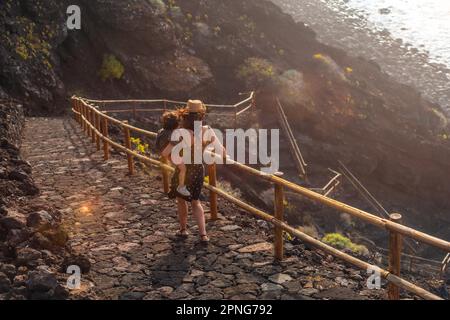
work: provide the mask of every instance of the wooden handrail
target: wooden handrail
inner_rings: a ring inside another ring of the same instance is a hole
[[[307,178],[307,174],[306,170],[308,165],[306,163],[290,126],[281,104],[277,98],[277,110],[281,126],[285,133],[290,146],[291,153],[294,159],[297,168],[299,172],[301,177],[305,179]]]
[[[383,229],[416,239],[442,249],[447,252],[450,252],[450,243],[446,241],[405,226],[376,216],[362,210],[353,207],[322,195],[283,179],[275,175],[266,174],[256,169],[247,166],[231,159],[228,157],[226,163],[234,165],[239,169],[297,193],[327,206],[352,215]],[[251,213],[271,223],[287,232],[312,245],[365,270],[369,267],[377,268],[385,279],[399,287],[406,289],[420,296],[425,299],[440,299],[440,298],[413,284],[378,267],[373,266],[363,261],[346,254],[315,239],[303,233],[270,215],[240,200],[233,197],[222,190],[210,184],[205,184],[205,187],[231,202]],[[120,150],[144,163],[159,167],[170,172],[175,171],[172,167],[159,161],[143,155],[136,152],[115,142],[101,133],[95,126],[89,123],[89,119],[84,116],[82,112],[72,109],[76,114],[80,115],[80,119],[82,123],[105,143],[107,143],[113,147]],[[120,126],[125,129],[143,134],[153,138],[157,137],[156,133],[137,128],[118,120],[103,113],[83,99],[74,96],[73,99],[81,103],[81,110],[85,108],[90,110],[98,116],[108,120]],[[211,156],[222,158],[219,155],[209,152]]]
[[[99,100],[83,98],[84,102],[95,103],[115,104],[132,103],[166,103],[182,105],[186,105],[186,102],[178,101],[163,99],[143,99],[121,100]],[[205,104],[206,107],[217,108],[236,108],[241,105],[254,99],[254,92],[251,92],[249,97],[244,100],[232,105],[209,104]]]
[[[386,280],[427,300],[441,300],[443,299],[407,281],[402,278],[392,274],[385,270],[377,266],[368,263],[343,252],[328,245],[308,235],[277,219],[273,216],[246,203],[230,195],[221,189],[207,185],[205,185],[206,188],[214,191],[223,198],[256,216],[274,225],[279,227],[290,234],[298,238],[302,241],[309,244],[357,267],[365,271],[370,270],[368,269],[375,270]]]
[[[243,109],[237,112],[236,113],[237,117],[238,116],[249,110],[249,109],[253,107],[253,104],[251,104],[249,105]]]
[[[107,113],[128,113],[135,112],[133,113],[140,112],[144,113],[147,112],[163,112],[168,110],[159,108],[157,109],[121,109],[113,110],[115,109],[106,110],[102,110],[102,112]],[[219,115],[230,115],[230,112],[226,111],[219,112],[217,111],[211,111],[213,112],[208,112],[208,114]],[[237,115],[239,115],[248,110],[248,109],[252,107],[252,105],[247,106],[245,109],[238,112],[237,111]]]
[[[237,107],[248,102],[250,102],[254,100],[255,96],[255,92],[253,90],[251,93],[250,91],[250,96],[246,99],[234,105],[234,107]],[[243,95],[246,93],[242,93],[239,95]]]

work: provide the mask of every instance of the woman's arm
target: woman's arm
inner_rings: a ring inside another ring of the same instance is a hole
[[[203,142],[210,145],[212,144],[214,146],[214,150],[215,152],[223,157],[225,160],[227,156],[227,152],[225,147],[223,146],[222,141],[219,140],[215,132],[211,127],[205,125],[204,130],[204,136],[203,134],[204,139],[208,140]]]

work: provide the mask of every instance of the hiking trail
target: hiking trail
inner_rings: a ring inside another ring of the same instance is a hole
[[[330,255],[288,243],[285,246],[286,258],[281,262],[274,262],[271,242],[273,230],[266,222],[258,221],[241,210],[227,203],[219,202],[220,220],[207,220],[207,229],[212,240],[207,246],[200,243],[195,222],[190,214],[189,218],[190,236],[184,241],[175,236],[178,226],[175,201],[168,199],[162,190],[159,170],[147,172],[138,168],[133,176],[128,175],[127,162],[115,152],[107,162],[103,161],[103,153],[83,137],[82,131],[71,118],[28,118],[26,122],[25,135],[22,149],[25,159],[31,163],[35,180],[41,191],[39,198],[63,212],[63,223],[70,236],[69,244],[75,252],[87,256],[92,264],[91,271],[82,278],[83,288],[87,288],[99,298],[112,299],[304,299],[313,296],[317,298],[362,298],[383,293],[365,290],[365,276],[362,272],[339,263]]]

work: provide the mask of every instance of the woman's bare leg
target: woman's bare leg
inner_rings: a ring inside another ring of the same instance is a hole
[[[185,186],[186,168],[185,164],[183,163],[182,163],[177,166],[179,170],[179,185],[180,187]]]
[[[199,232],[201,236],[205,236],[207,235],[206,231],[205,220],[205,216],[203,208],[201,203],[199,200],[196,200],[192,201],[192,207],[194,218],[196,219],[199,230]]]
[[[188,210],[188,206],[187,202],[183,199],[181,198],[177,198],[178,214],[180,226],[180,230],[183,231],[187,229],[187,224]]]

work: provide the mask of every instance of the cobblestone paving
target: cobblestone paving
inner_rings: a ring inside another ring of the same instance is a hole
[[[364,290],[365,274],[336,262],[332,257],[317,251],[307,249],[302,245],[286,244],[286,258],[281,264],[273,261],[271,242],[271,230],[267,224],[243,213],[238,209],[220,202],[220,209],[223,215],[220,220],[206,222],[211,241],[208,245],[202,245],[199,241],[195,224],[191,215],[189,222],[191,235],[185,240],[176,239],[177,223],[175,202],[166,198],[162,191],[161,179],[157,170],[149,173],[139,169],[134,176],[127,175],[127,163],[125,157],[116,154],[106,163],[102,155],[72,120],[60,118],[31,118],[27,120],[23,151],[25,158],[32,164],[36,181],[41,190],[40,201],[46,201],[63,212],[65,226],[70,233],[70,244],[76,252],[87,256],[93,264],[90,273],[83,276],[83,287],[89,287],[95,299],[272,299],[343,298],[364,298],[373,294]]]

